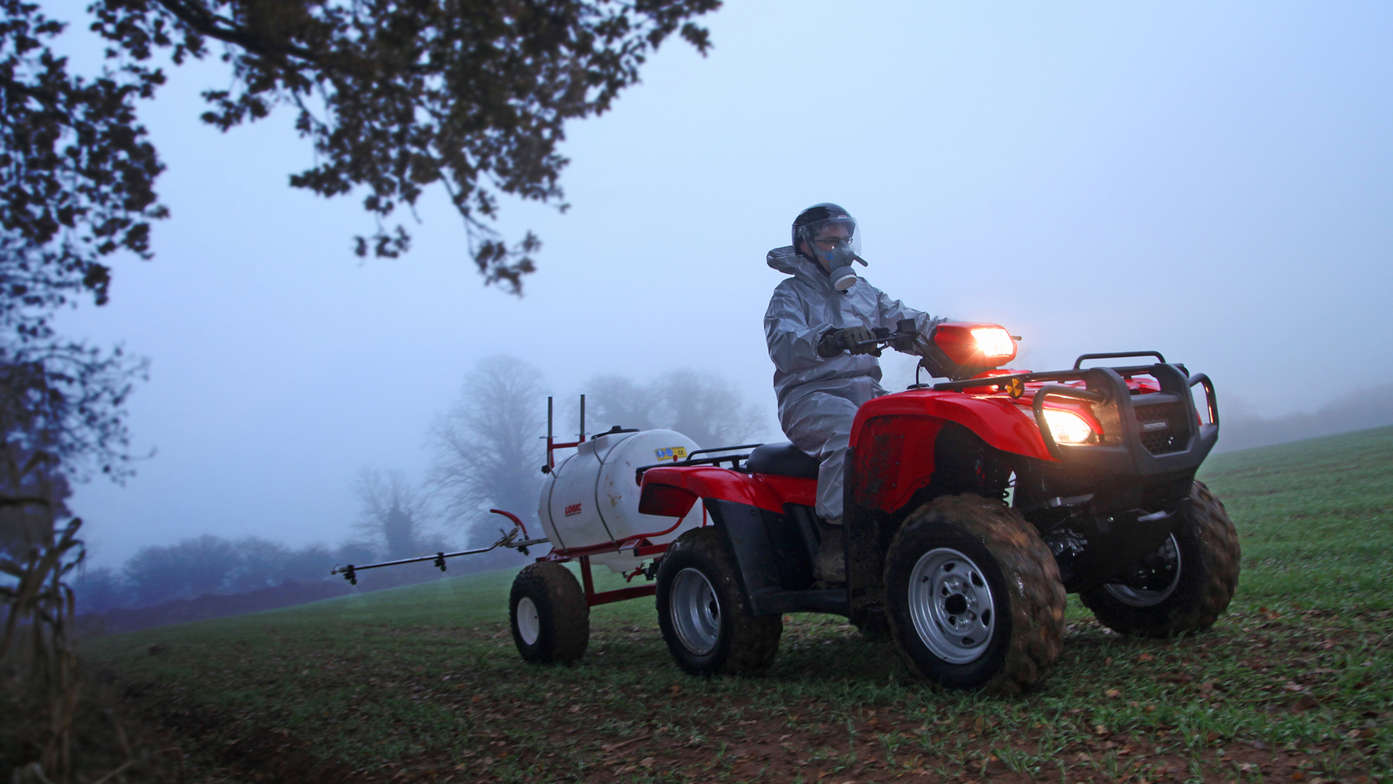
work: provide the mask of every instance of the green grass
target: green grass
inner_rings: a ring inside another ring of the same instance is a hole
[[[947,781],[1379,781],[1393,778],[1393,585],[1389,570],[1393,533],[1393,429],[1385,429],[1216,456],[1200,472],[1239,527],[1244,556],[1239,591],[1227,615],[1208,633],[1171,641],[1126,640],[1104,629],[1072,598],[1064,655],[1048,679],[1024,698],[946,692],[914,681],[886,643],[868,643],[836,616],[788,615],[778,659],[763,677],[699,679],[685,676],[669,661],[650,598],[593,608],[590,648],[576,667],[529,667],[518,658],[506,626],[510,572],[462,577],[271,612],[90,640],[84,651],[90,671],[105,674],[129,715],[181,750],[191,780],[634,781],[884,780],[927,775]]]
[[[1369,610],[1387,610],[1393,607],[1393,575],[1387,567],[1393,562],[1393,517],[1388,509],[1393,498],[1393,429],[1381,429],[1217,456],[1207,462],[1201,475],[1223,499],[1240,532],[1247,576],[1241,587],[1244,598],[1335,609],[1345,608],[1351,591],[1358,596],[1361,606]]]

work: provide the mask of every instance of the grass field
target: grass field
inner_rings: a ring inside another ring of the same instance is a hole
[[[84,656],[141,734],[149,758],[112,780],[265,781],[869,781],[912,780],[1036,782],[1153,781],[1393,781],[1393,460],[1393,427],[1213,457],[1201,473],[1238,525],[1244,556],[1239,590],[1227,615],[1208,633],[1167,642],[1124,639],[1105,630],[1071,596],[1064,656],[1046,681],[1025,697],[1001,698],[942,691],[913,681],[888,644],[864,642],[854,629],[832,616],[789,615],[778,658],[764,677],[697,679],[679,673],[662,643],[651,598],[594,608],[590,649],[577,667],[529,667],[516,654],[506,625],[510,573],[463,577],[273,612],[90,640]]]

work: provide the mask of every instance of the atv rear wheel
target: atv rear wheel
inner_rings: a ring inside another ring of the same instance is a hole
[[[768,667],[774,660],[782,630],[781,615],[754,616],[750,614],[739,586],[735,562],[721,531],[710,526],[686,531],[667,551],[658,570],[656,600],[660,629],[670,651],[679,666],[689,673],[703,675],[760,671]]]
[[[1054,558],[1035,530],[1015,511],[996,500],[966,494],[935,499],[912,512],[897,531],[887,553],[884,579],[888,626],[904,660],[916,674],[950,688],[980,688],[999,693],[1017,693],[1042,678],[1061,652],[1065,593]]]
[[[1209,628],[1226,609],[1235,591],[1240,569],[1240,549],[1235,529],[1223,505],[1202,482],[1194,481],[1188,507],[1182,511],[1173,534],[1158,549],[1127,570],[1128,578],[1125,582],[1111,582],[1082,593],[1080,598],[1103,624],[1121,633],[1149,637],[1167,637]]]
[[[588,619],[589,608],[579,584],[574,575],[560,563],[538,562],[529,565],[520,571],[514,581],[510,594],[510,625],[515,644],[524,660],[535,663],[570,663],[579,659],[587,648],[589,628]]]

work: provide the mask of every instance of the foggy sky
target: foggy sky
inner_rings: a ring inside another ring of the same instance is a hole
[[[643,381],[680,366],[720,375],[769,412],[767,438],[779,438],[761,323],[769,295],[781,276],[763,264],[766,250],[788,242],[789,222],[802,207],[831,199],[860,220],[869,281],[910,305],[939,315],[1000,322],[1024,338],[1019,368],[1064,367],[1079,353],[1152,348],[1214,378],[1226,414],[1312,411],[1343,393],[1392,381],[1383,316],[1392,281],[1393,147],[1393,7],[1385,3],[976,4],[737,1],[706,19],[715,45],[707,59],[670,40],[608,114],[568,125],[567,215],[536,205],[504,203],[502,228],[516,238],[532,227],[545,243],[522,299],[482,286],[466,251],[462,225],[438,189],[422,201],[411,254],[398,261],[357,261],[350,236],[373,229],[356,196],[331,202],[289,189],[286,178],[314,160],[285,113],[224,135],[199,123],[199,90],[228,83],[216,63],[178,70],[142,115],[168,166],[156,189],[174,217],[153,227],[154,261],[118,260],[107,308],[84,307],[62,322],[67,330],[151,358],[151,379],[131,397],[129,422],[139,450],[158,450],[123,488],[99,480],[79,488],[71,506],[84,520],[93,563],[117,567],[138,548],[198,535],[261,536],[296,545],[345,541],[358,511],[349,484],[363,465],[424,475],[426,430],[479,358],[505,351],[541,368],[558,398],[574,397],[588,377],[615,372]],[[906,383],[913,361],[887,362],[887,380]]]

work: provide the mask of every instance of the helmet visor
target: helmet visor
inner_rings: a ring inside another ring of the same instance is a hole
[[[839,215],[806,224],[799,229],[800,238],[819,259],[825,261],[847,254],[861,255],[861,238],[857,230],[856,221],[848,215]]]

